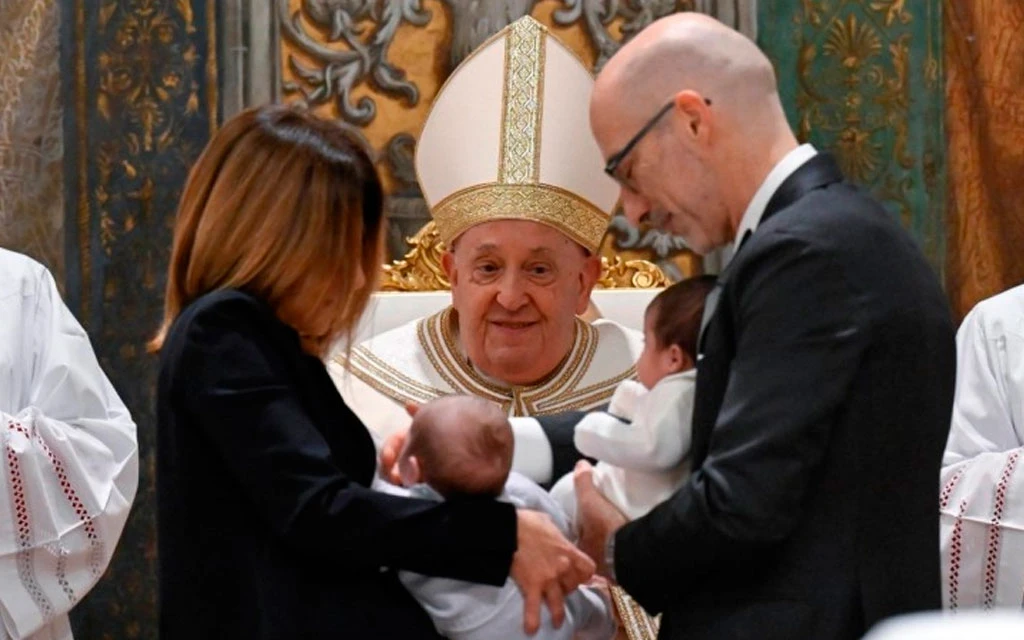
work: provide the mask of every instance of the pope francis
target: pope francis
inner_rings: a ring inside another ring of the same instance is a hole
[[[596,408],[607,403],[617,383],[635,374],[633,365],[642,348],[642,335],[609,321],[585,322],[581,318],[600,273],[598,250],[619,192],[615,183],[604,174],[601,155],[588,130],[588,106],[593,80],[588,70],[570,50],[528,16],[506,27],[474,52],[456,69],[436,98],[415,152],[418,178],[435,223],[447,249],[441,263],[451,283],[452,304],[448,309],[375,336],[346,353],[339,349],[328,366],[345,400],[380,442],[411,422],[403,406],[453,394],[472,394],[496,402],[514,418]],[[515,469],[541,482],[551,482],[552,468],[558,468],[550,442],[573,434],[546,433],[534,419],[513,420],[516,430]]]

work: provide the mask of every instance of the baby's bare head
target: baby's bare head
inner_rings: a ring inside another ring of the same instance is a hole
[[[424,482],[447,498],[455,496],[498,496],[502,492],[510,471],[514,444],[511,427],[506,415],[494,404],[479,398],[470,396],[448,396],[428,403],[420,407],[414,418],[399,462],[405,484]]]

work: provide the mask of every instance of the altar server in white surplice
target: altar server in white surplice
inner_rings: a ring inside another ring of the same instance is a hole
[[[581,319],[600,273],[599,247],[618,197],[617,185],[604,173],[602,157],[588,129],[588,103],[594,79],[574,54],[537,22],[527,16],[508,26],[474,52],[451,76],[433,104],[416,149],[416,167],[422,190],[446,248],[441,264],[452,286],[452,307],[371,338],[347,353],[340,349],[329,366],[346,402],[380,441],[409,427],[405,403],[420,403],[451,394],[476,395],[498,404],[513,420],[516,436],[514,469],[541,483],[550,482],[555,463],[551,442],[572,443],[572,429],[545,432],[536,420],[524,418],[575,410],[593,410],[608,403],[617,384],[636,375],[633,365],[642,350],[642,334],[608,321],[586,322]]]
[[[1024,459],[1024,325],[1024,284],[979,303],[965,319],[957,334],[958,369],[952,422],[941,475],[940,508],[944,606],[951,609],[1006,607],[1024,607]]]
[[[63,303],[51,275],[43,266],[24,256],[0,249],[0,437],[0,639],[64,640],[72,637],[67,612],[95,585],[107,567],[125,522],[138,485],[137,431],[129,413],[100,368],[84,330]]]

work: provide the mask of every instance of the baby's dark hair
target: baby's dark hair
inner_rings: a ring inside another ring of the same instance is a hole
[[[511,426],[507,417],[497,405],[477,397],[467,396],[448,396],[423,405],[416,414],[411,427],[405,455],[416,456],[422,472],[424,482],[446,498],[461,496],[475,496],[496,497],[501,494],[510,473],[514,443]]]
[[[673,284],[662,291],[648,305],[645,318],[653,319],[653,332],[659,348],[666,348],[677,344],[695,363],[697,358],[698,340],[702,316],[706,299],[716,283],[716,276],[705,275],[686,279]]]

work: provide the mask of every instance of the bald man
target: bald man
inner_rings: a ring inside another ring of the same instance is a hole
[[[677,14],[650,25],[611,59],[598,78],[591,104],[591,126],[612,175],[619,183],[626,216],[681,234],[700,254],[723,246],[730,256],[704,314],[693,421],[693,476],[676,494],[642,518],[629,523],[593,490],[589,467],[581,462],[576,473],[585,551],[651,613],[663,613],[660,638],[857,639],[876,621],[895,614],[939,607],[937,480],[951,414],[955,361],[953,325],[939,282],[912,239],[877,201],[846,182],[832,158],[796,141],[782,109],[771,64],[751,41],[712,19],[694,14]],[[557,433],[574,415],[539,419],[546,432]],[[571,447],[569,440],[552,441],[555,447]]]

